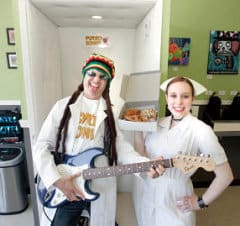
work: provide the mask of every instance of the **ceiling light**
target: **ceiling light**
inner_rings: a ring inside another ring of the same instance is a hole
[[[100,20],[104,18],[101,16],[92,16],[91,18],[95,20]]]

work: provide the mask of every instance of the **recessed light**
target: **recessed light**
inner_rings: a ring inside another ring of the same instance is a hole
[[[91,18],[96,20],[100,20],[104,18],[101,16],[92,16]]]

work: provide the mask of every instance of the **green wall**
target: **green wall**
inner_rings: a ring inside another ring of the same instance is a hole
[[[177,75],[181,75],[188,76],[198,81],[208,88],[209,90],[217,92],[221,90],[225,90],[227,95],[221,96],[221,100],[232,100],[233,96],[230,96],[230,91],[233,90],[240,91],[240,75],[212,75],[212,79],[207,79],[207,67],[209,46],[210,30],[233,30],[240,31],[240,15],[239,11],[240,7],[240,0],[227,0],[229,1],[221,0],[171,0],[170,21],[170,37],[191,37],[190,62],[188,66],[169,66],[168,71],[168,78]],[[208,95],[203,94],[197,99],[208,99]]]
[[[162,24],[161,47],[160,60],[161,82],[162,82],[168,78],[168,47],[169,33],[170,15],[171,5],[171,1],[169,0],[163,0],[162,20]],[[159,102],[159,116],[164,116],[165,114],[165,108],[166,104],[164,94],[161,90]]]
[[[22,107],[23,119],[27,117],[25,93],[23,72],[22,65],[22,56],[20,39],[19,28],[19,22],[17,0],[1,0],[0,15],[0,100],[20,100]],[[16,69],[8,69],[6,54],[8,52],[16,52],[17,56],[17,60],[18,68]],[[16,45],[8,45],[6,32],[6,28],[15,28],[15,35]]]

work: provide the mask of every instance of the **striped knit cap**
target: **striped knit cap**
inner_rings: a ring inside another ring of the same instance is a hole
[[[109,77],[108,81],[108,85],[110,85],[111,80],[113,79],[115,75],[115,71],[114,62],[105,56],[94,53],[87,58],[87,59],[85,63],[82,68],[82,72],[83,78],[83,80],[85,76],[87,71],[90,69],[93,69],[100,70],[102,74],[103,73]]]

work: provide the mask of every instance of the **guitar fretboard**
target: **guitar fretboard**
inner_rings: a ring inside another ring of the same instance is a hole
[[[163,160],[149,161],[147,162],[135,163],[123,165],[111,166],[104,167],[92,168],[87,169],[82,172],[83,177],[85,180],[89,180],[98,178],[102,178],[114,176],[118,176],[135,173],[149,171],[150,168],[158,166],[160,164],[166,168],[169,168],[173,167],[172,160],[173,159],[165,159]]]

